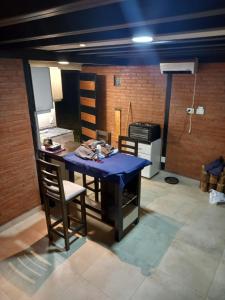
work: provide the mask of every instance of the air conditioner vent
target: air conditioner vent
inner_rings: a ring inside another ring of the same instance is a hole
[[[184,73],[193,74],[197,72],[198,66],[198,60],[196,59],[194,60],[182,62],[161,62],[160,65],[160,70],[162,74],[171,73]]]

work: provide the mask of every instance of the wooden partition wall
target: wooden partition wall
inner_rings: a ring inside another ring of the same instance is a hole
[[[96,138],[97,114],[96,107],[97,103],[96,98],[96,74],[92,73],[80,73],[80,108],[81,130],[81,140],[84,141],[90,139],[94,139]]]

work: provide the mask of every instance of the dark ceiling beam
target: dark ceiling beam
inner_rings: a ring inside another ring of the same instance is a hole
[[[25,49],[15,50],[9,49],[1,50],[0,48],[0,57],[3,58],[21,58],[39,60],[45,60],[49,61],[50,60],[54,60],[52,61],[58,60],[59,55],[53,52],[49,52],[40,50],[30,49]]]
[[[171,42],[196,39],[207,38],[212,37],[210,38],[225,36],[225,28],[219,27],[221,28],[215,28],[207,30],[200,30],[188,32],[178,32],[169,34],[157,35],[153,36],[153,40],[152,45],[162,43],[167,43]],[[112,39],[102,40],[95,40],[87,42],[83,41],[82,43],[86,44],[86,49],[89,49],[95,47],[109,46],[126,45],[130,45],[134,44],[130,36],[125,38]],[[35,47],[35,49],[39,49],[49,51],[80,49],[81,48],[80,43],[68,43],[64,44],[59,44],[44,46]]]
[[[59,53],[64,53],[81,52],[92,53],[92,51],[97,51],[119,49],[124,49],[129,48],[133,49],[149,47],[148,45],[139,45],[134,44],[130,45],[126,45],[110,46],[97,47],[87,48],[72,49],[62,50],[58,50],[54,52]],[[210,42],[221,41],[225,40],[225,36],[223,37],[205,38],[198,40],[200,39],[188,40],[182,40],[175,41],[175,43],[172,41],[167,44],[171,45],[176,44],[177,46],[180,44],[193,44],[197,43]]]
[[[23,23],[30,22],[36,20],[44,19],[61,15],[79,11],[86,10],[92,8],[98,7],[116,3],[124,1],[125,0],[82,0],[78,1],[63,5],[54,7],[49,9],[37,11],[37,12],[21,15],[0,20],[0,27],[4,27],[18,24]]]
[[[89,49],[84,48],[68,50],[58,50],[54,52],[58,53],[62,53],[61,52],[65,53],[76,52],[86,52],[98,50],[100,51],[106,49],[107,51],[107,49],[111,50],[121,48],[128,48],[133,46],[135,45],[120,45],[116,46],[104,46],[100,48],[98,47],[89,48]]]
[[[87,48],[96,47],[108,46],[123,45],[133,44],[132,39],[130,38],[121,38],[119,39],[101,40],[94,40],[88,43],[84,42],[86,44]],[[44,46],[35,47],[35,49],[37,49],[49,51],[66,50],[69,49],[79,49],[81,48],[80,43],[68,43],[64,44],[59,44]]]
[[[113,54],[128,53],[135,53],[152,52],[167,52],[168,50],[172,50],[189,49],[202,49],[209,48],[213,50],[216,46],[219,50],[219,47],[225,47],[225,43],[219,44],[200,45],[185,46],[179,47],[181,46],[175,47],[159,48],[153,47],[155,48],[136,49],[111,51],[100,52],[102,51],[96,52],[79,53],[77,54],[83,56],[88,55],[100,55],[109,56]]]
[[[208,49],[191,49],[187,51],[185,50],[187,49],[178,49],[175,51],[168,51],[163,53],[158,51],[153,54],[161,56],[159,55],[161,54],[169,55],[186,54],[196,54],[209,53]],[[119,54],[115,54],[107,55],[107,54],[99,56],[100,57],[117,57],[121,58],[126,57],[133,57],[137,56],[137,53],[120,53],[122,54],[117,53]],[[214,50],[214,54],[217,53],[222,52],[220,53],[225,53],[225,48],[216,48],[212,50]],[[144,52],[146,53],[142,53],[142,57],[144,55],[149,55],[149,51]]]
[[[62,32],[50,34],[35,36],[20,38],[13,39],[1,41],[0,44],[8,44],[26,42],[40,40],[50,39],[63,37],[80,35],[85,34],[96,33],[108,31],[118,30],[131,28],[138,27],[153,25],[168,23],[181,21],[185,21],[197,19],[210,17],[222,15],[225,15],[225,8],[221,9],[218,9],[199,12],[190,14],[186,14],[175,16],[159,18],[155,19],[136,22],[126,23],[122,24],[105,26],[93,28],[75,30],[73,31]],[[113,2],[118,2],[118,0],[111,1],[94,1],[92,2],[107,2]],[[4,20],[0,21],[0,27],[2,27],[1,24]],[[78,3],[83,2],[82,0]]]

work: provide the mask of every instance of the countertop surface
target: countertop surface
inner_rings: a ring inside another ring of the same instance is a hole
[[[73,132],[72,130],[56,127],[52,127],[54,128],[49,128],[42,130],[40,130],[40,136],[43,138],[51,138],[62,135],[70,133],[74,133]]]

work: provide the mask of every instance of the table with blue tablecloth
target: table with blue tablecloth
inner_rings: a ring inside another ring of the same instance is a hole
[[[128,226],[133,223],[138,223],[140,206],[141,170],[146,166],[150,165],[151,161],[121,153],[118,153],[112,156],[103,159],[99,161],[86,160],[78,157],[73,153],[70,153],[64,156],[66,167],[70,172],[77,172],[98,178],[101,180],[101,200],[102,218],[105,220],[111,220],[114,225],[116,239],[120,240]],[[129,198],[130,196],[129,205],[124,204],[125,195]]]
[[[134,174],[142,170],[146,166],[150,165],[152,163],[145,159],[140,158],[133,156],[121,153],[116,154],[98,161],[83,159],[77,156],[73,153],[70,153],[63,157],[65,162],[66,167],[69,171],[78,172],[84,174],[104,180],[113,181],[119,184],[120,188],[122,189],[132,176]]]

